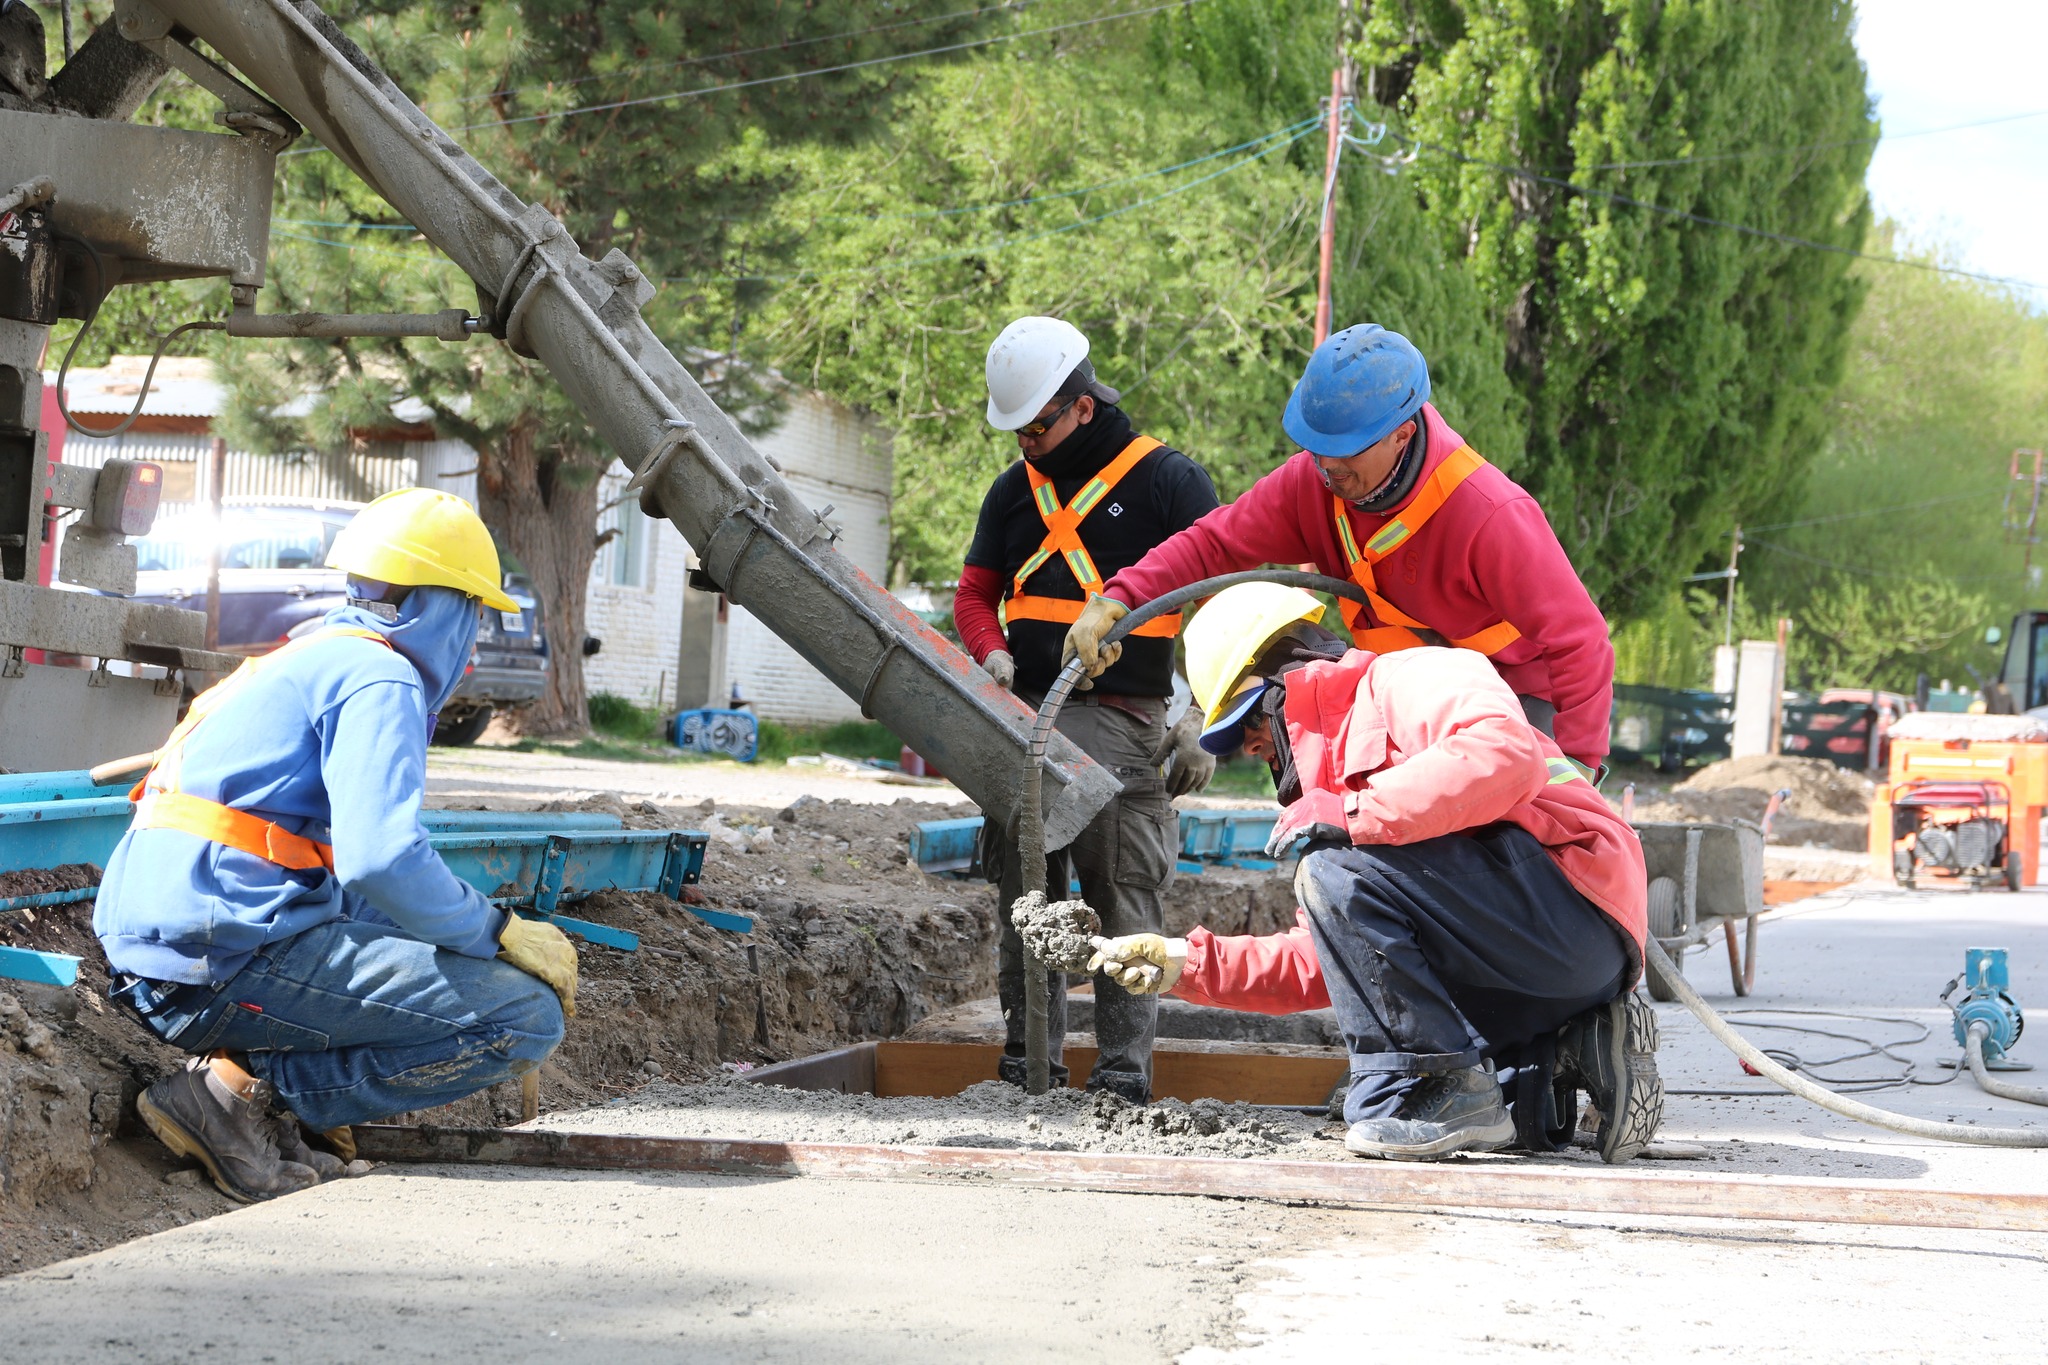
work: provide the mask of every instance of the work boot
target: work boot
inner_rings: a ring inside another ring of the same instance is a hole
[[[284,1158],[279,1151],[275,1126],[269,1114],[271,1091],[267,1083],[258,1080],[247,1097],[238,1096],[214,1075],[204,1062],[199,1062],[153,1085],[137,1099],[138,1112],[152,1132],[176,1155],[197,1159],[221,1191],[239,1202],[256,1202],[311,1187],[321,1178],[312,1167]]]
[[[1125,1071],[1107,1071],[1093,1074],[1086,1083],[1086,1090],[1093,1092],[1098,1091],[1112,1094],[1133,1105],[1142,1106],[1148,1105],[1151,1100],[1150,1084],[1142,1073]]]
[[[287,1110],[278,1110],[269,1116],[279,1154],[284,1160],[306,1166],[313,1170],[322,1182],[339,1177],[364,1175],[371,1169],[369,1163],[349,1157],[345,1159],[338,1153],[308,1144],[305,1132],[295,1115]]]
[[[1509,1145],[1516,1134],[1497,1079],[1489,1065],[1478,1065],[1443,1074],[1424,1077],[1400,1102],[1394,1116],[1353,1122],[1347,1133],[1344,1146],[1355,1154],[1401,1160],[1430,1160],[1464,1151],[1493,1151]]]
[[[1598,1144],[1602,1159],[1610,1164],[1631,1160],[1651,1144],[1662,1120],[1664,1092],[1654,1059],[1659,1040],[1655,1014],[1646,1001],[1633,992],[1568,1021],[1558,1035],[1556,1063],[1559,1078],[1572,1087],[1585,1090],[1599,1119]]]

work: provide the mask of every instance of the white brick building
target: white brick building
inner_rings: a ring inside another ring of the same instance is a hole
[[[645,518],[636,505],[616,502],[629,475],[616,461],[600,484],[599,529],[616,532],[598,552],[589,583],[587,629],[603,642],[601,652],[586,661],[587,687],[662,708],[727,704],[735,692],[765,718],[804,725],[859,718],[858,707],[751,614],[686,585],[696,557],[671,523]],[[838,548],[879,582],[887,572],[892,459],[886,432],[856,411],[820,393],[792,391],[782,424],[755,444],[776,461],[796,494],[844,528]],[[360,441],[351,454],[265,456],[230,450],[224,496],[233,499],[360,501],[415,483],[476,500],[475,453],[465,444],[412,428],[413,439]],[[204,500],[205,457],[224,394],[206,361],[165,361],[135,431],[106,441],[69,437],[62,455],[67,462],[94,465],[115,455],[165,464],[165,511]],[[90,424],[109,425],[108,414],[125,415],[137,391],[141,361],[120,356],[105,369],[72,372],[70,408]]]

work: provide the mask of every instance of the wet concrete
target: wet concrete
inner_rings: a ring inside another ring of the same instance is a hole
[[[1028,892],[1011,907],[1011,919],[1031,955],[1044,964],[1071,972],[1084,971],[1093,951],[1092,939],[1102,933],[1098,914],[1081,899],[1048,902],[1042,892]]]

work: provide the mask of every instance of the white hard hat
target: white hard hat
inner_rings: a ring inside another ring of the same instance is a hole
[[[1073,325],[1051,317],[1027,316],[1010,323],[991,345],[986,359],[987,421],[997,430],[1012,431],[1034,420],[1068,377],[1088,359],[1089,340]]]

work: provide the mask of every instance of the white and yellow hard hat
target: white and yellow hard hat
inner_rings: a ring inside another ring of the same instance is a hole
[[[1264,680],[1246,676],[1252,665],[1275,639],[1297,624],[1319,622],[1326,608],[1303,589],[1268,583],[1247,583],[1224,589],[1199,610],[1184,630],[1189,685],[1204,714],[1203,748],[1215,753],[1228,753],[1239,747],[1243,718],[1264,690]]]
[[[412,487],[384,494],[361,509],[334,541],[325,564],[359,578],[406,586],[434,585],[454,588],[500,611],[518,611],[518,604],[503,591],[499,557],[493,539],[474,509],[462,499],[441,491]]]

